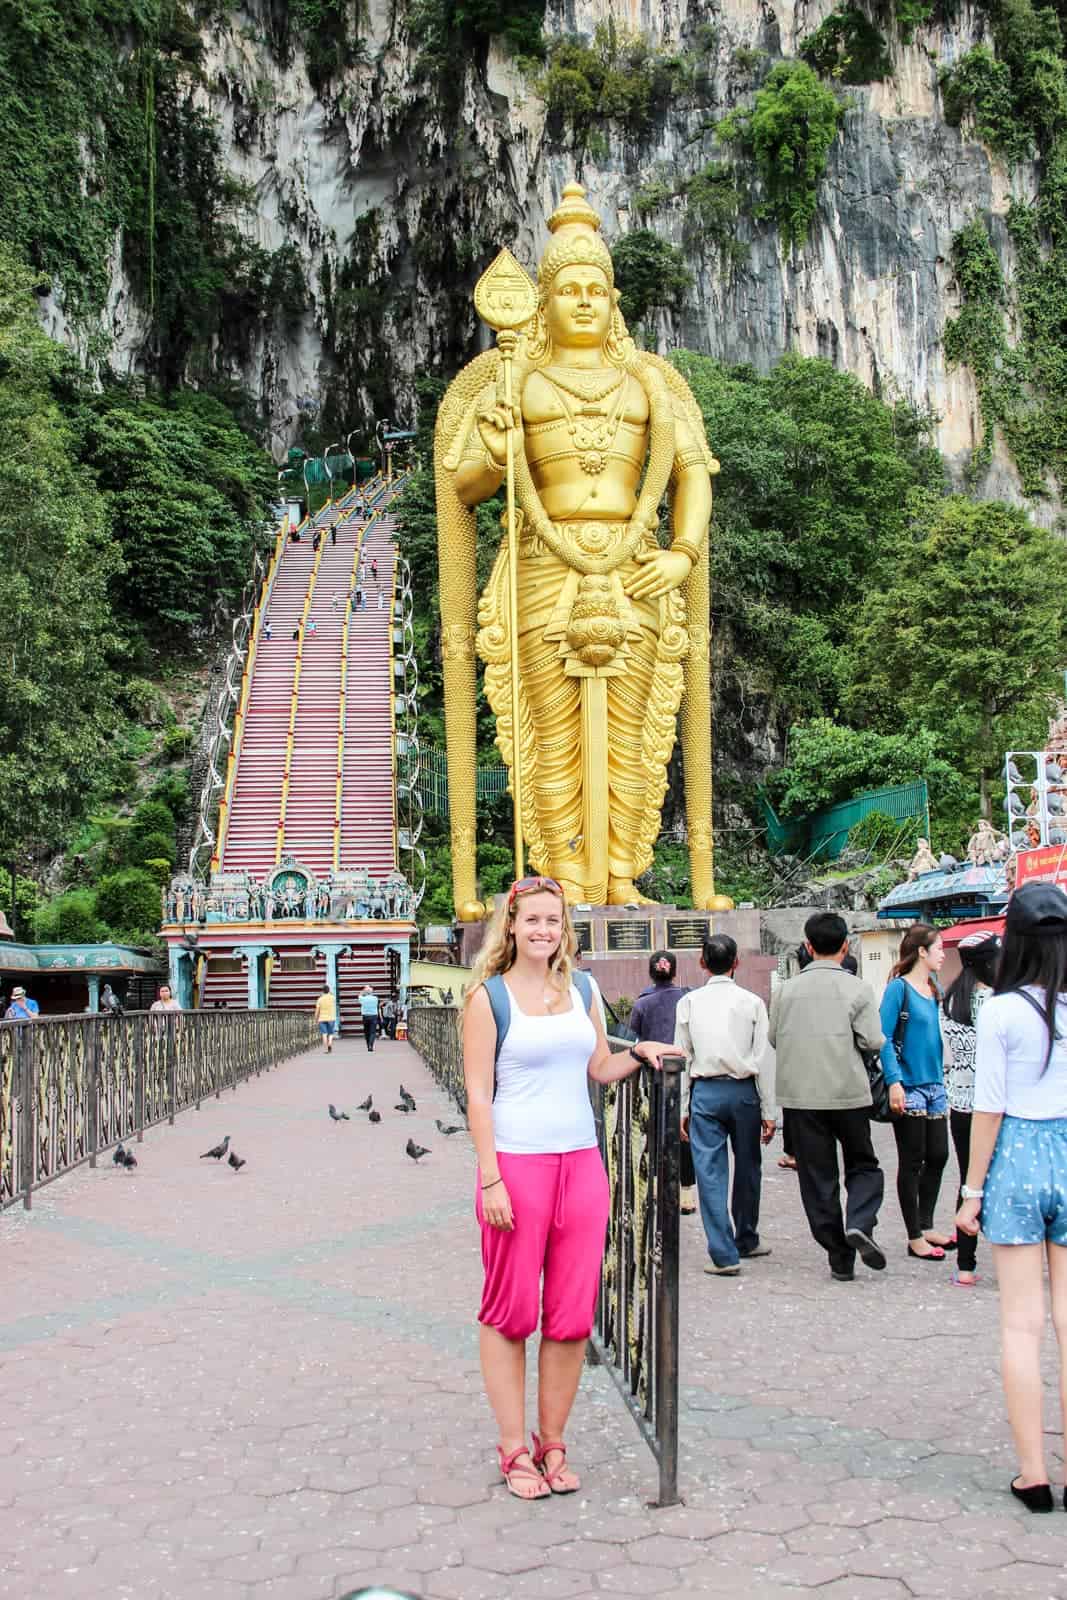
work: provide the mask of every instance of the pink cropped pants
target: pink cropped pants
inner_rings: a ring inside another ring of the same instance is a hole
[[[500,1172],[510,1196],[514,1225],[510,1232],[494,1228],[485,1221],[479,1177],[476,1212],[481,1227],[484,1285],[478,1321],[512,1340],[525,1340],[537,1327],[543,1277],[542,1336],[555,1341],[586,1339],[592,1329],[609,1211],[609,1184],[599,1151],[595,1148],[556,1154],[498,1154]]]

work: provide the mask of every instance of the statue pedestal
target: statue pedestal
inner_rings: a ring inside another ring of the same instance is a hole
[[[706,932],[729,934],[736,940],[741,958],[740,981],[768,1001],[771,971],[777,967],[777,959],[761,955],[760,912],[755,909],[712,914],[663,905],[642,905],[634,907],[571,907],[585,966],[611,1001],[621,995],[634,997],[649,984],[648,962],[655,950],[670,950],[678,960],[677,982],[684,987],[698,987],[707,978],[700,966],[701,949]],[[470,967],[481,948],[489,923],[455,923],[454,928],[460,966]]]

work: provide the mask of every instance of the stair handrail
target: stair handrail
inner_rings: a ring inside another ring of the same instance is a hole
[[[300,684],[307,620],[313,600],[320,566],[325,548],[324,538],[315,552],[300,619],[292,689],[279,813],[276,835],[275,866],[280,864],[284,848],[285,825],[290,784],[295,725],[298,710]],[[334,503],[330,501],[316,514],[319,515]],[[333,525],[324,523],[315,525],[317,529]]]
[[[352,612],[352,593],[357,583],[359,566],[362,559],[367,531],[378,513],[376,508],[368,517],[355,542],[349,587],[346,602],[342,636],[341,671],[338,717],[338,734],[333,851],[333,869],[336,873],[340,868],[341,819],[343,798],[343,771],[347,692],[349,630]]]
[[[289,534],[289,518],[286,512],[279,521],[269,562],[264,574],[262,549],[258,545],[253,548],[252,571],[242,593],[240,606],[231,626],[231,645],[213,694],[209,687],[201,733],[206,769],[199,802],[196,827],[188,856],[188,874],[196,879],[200,872],[200,855],[210,847],[212,868],[216,867],[224,836],[235,766],[235,758],[259,629],[260,619],[269,602],[280,556]],[[225,774],[218,769],[222,746],[229,746]],[[212,813],[218,791],[222,792],[216,826],[212,828]],[[231,729],[230,714],[234,707],[236,711]]]

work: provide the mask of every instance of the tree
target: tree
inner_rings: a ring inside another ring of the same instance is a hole
[[[638,229],[626,235],[617,243],[612,252],[616,285],[620,294],[620,309],[632,331],[652,313],[660,309],[676,308],[692,281],[680,250],[648,229]]]
[[[160,892],[158,882],[148,870],[129,868],[100,878],[96,894],[96,911],[106,924],[111,935],[122,942],[140,943],[153,937],[160,921]]]
[[[943,729],[961,767],[978,780],[982,814],[990,816],[990,787],[1000,770],[1005,749],[1019,741],[1041,743],[1050,703],[1060,689],[1067,652],[1067,621],[1062,600],[1067,587],[1067,545],[1030,521],[1023,511],[1005,504],[917,493],[912,499],[910,525],[890,556],[882,586],[872,587],[859,614],[851,650],[851,707],[884,726],[921,716]]]
[[[115,660],[120,648],[107,592],[122,572],[122,556],[110,536],[104,503],[88,473],[76,463],[71,432],[54,397],[54,389],[71,383],[69,356],[39,329],[32,295],[33,275],[0,250],[0,480],[0,522],[5,534],[4,562],[0,567],[0,853],[21,859],[50,850],[62,840],[69,821],[82,813],[87,785],[114,724]]]

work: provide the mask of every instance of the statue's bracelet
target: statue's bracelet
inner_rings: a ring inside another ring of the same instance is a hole
[[[672,542],[670,549],[672,553],[679,553],[688,557],[693,565],[695,566],[699,560],[701,552],[681,539],[677,539]]]

